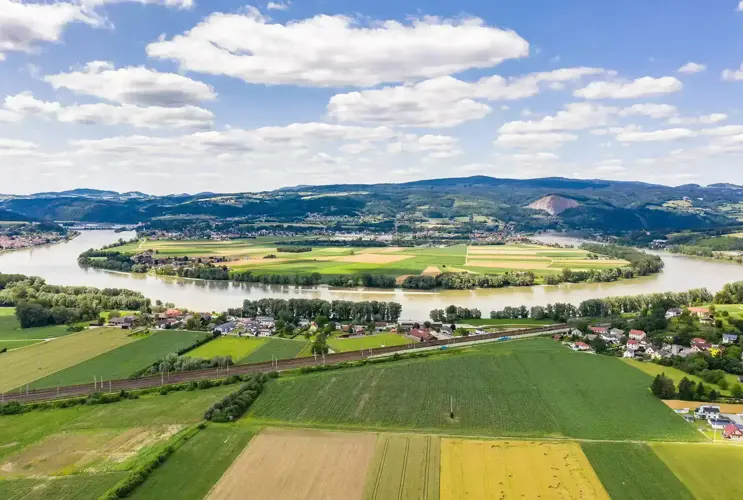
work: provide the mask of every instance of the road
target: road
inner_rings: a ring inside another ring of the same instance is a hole
[[[504,337],[515,338],[525,338],[567,331],[568,325],[560,324],[547,327],[479,335],[475,338],[471,337],[456,337],[444,340],[438,340],[416,344],[346,352],[306,358],[297,358],[233,366],[225,369],[210,369],[171,373],[132,379],[125,379],[105,381],[96,385],[90,384],[68,386],[56,388],[14,392],[0,395],[0,402],[17,401],[22,403],[44,401],[90,395],[94,392],[117,392],[121,390],[133,390],[157,387],[166,384],[175,384],[208,379],[225,378],[232,375],[241,375],[259,372],[291,370],[311,366],[341,363],[400,352],[407,352],[437,348],[441,346],[458,345],[465,346],[480,343],[495,341]]]

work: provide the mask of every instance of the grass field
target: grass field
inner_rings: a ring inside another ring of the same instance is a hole
[[[0,366],[0,392],[6,392],[78,364],[99,355],[135,341],[134,337],[128,337],[129,331],[116,328],[100,328],[83,331],[50,341],[2,354],[2,362]]]
[[[436,436],[417,436],[381,434],[378,438],[372,463],[367,473],[366,500],[384,500],[394,498],[402,500],[439,500],[440,439]]]
[[[255,274],[304,274],[317,273],[330,276],[357,274],[372,272],[398,277],[410,275],[435,274],[450,270],[489,274],[498,274],[510,271],[532,271],[540,275],[555,274],[566,268],[577,270],[613,268],[628,265],[626,261],[614,260],[588,259],[589,253],[579,249],[562,249],[539,245],[518,244],[494,246],[477,246],[457,245],[446,247],[384,247],[380,248],[320,247],[301,253],[288,253],[276,251],[282,244],[279,238],[260,238],[253,240],[209,241],[182,241],[150,240],[133,243],[119,248],[122,252],[136,253],[156,249],[161,256],[188,256],[192,257],[225,256],[234,259],[226,264],[236,270],[249,270]],[[269,255],[275,255],[273,259],[264,259]]]
[[[363,500],[366,473],[374,453],[376,438],[375,434],[280,430],[266,429],[254,438],[207,496],[207,500],[241,500],[248,497],[258,499],[294,499]]]
[[[704,382],[700,377],[686,373],[681,370],[671,367],[667,367],[650,362],[645,362],[632,359],[622,358],[622,361],[644,372],[653,377],[659,374],[663,373],[674,381],[677,387],[681,380],[685,377],[697,383]],[[738,382],[737,376],[730,374],[726,374],[726,378],[730,386]],[[706,386],[715,387],[722,395],[730,395],[730,390],[723,390],[713,384],[704,383]]]
[[[211,359],[217,356],[231,356],[234,362],[246,357],[265,344],[267,339],[266,338],[242,337],[223,336],[204,344],[185,354],[186,356],[193,357],[198,357],[207,359]]]
[[[573,352],[547,338],[493,344],[423,359],[282,378],[271,382],[249,412],[249,417],[268,422],[301,422],[311,424],[359,427],[413,429],[423,431],[508,436],[561,436],[602,439],[683,440],[693,441],[705,439],[648,391],[652,378],[616,359]],[[454,419],[449,418],[450,398],[454,401]]]
[[[653,443],[651,447],[687,488],[696,499],[701,500],[736,499],[743,498],[743,449],[739,446],[721,445],[715,446],[666,443]]]
[[[146,368],[166,355],[188,347],[207,336],[205,332],[196,332],[169,330],[157,331],[146,337],[102,354],[40,379],[30,384],[30,388],[44,388],[87,383],[92,382],[94,376],[99,380],[109,380],[127,378],[133,375],[140,370]]]
[[[264,344],[247,356],[239,360],[238,363],[254,363],[270,361],[273,359],[289,359],[298,357],[305,347],[311,345],[310,341],[295,339],[268,338]]]
[[[242,451],[253,436],[253,432],[243,427],[234,427],[211,425],[200,432],[180,448],[139,487],[128,498],[135,500],[159,500],[165,498],[183,500],[202,500]]]
[[[613,500],[641,500],[645,499],[662,500],[694,500],[693,496],[674,474],[659,458],[648,445],[632,443],[594,443],[584,442],[581,446],[602,483]]]
[[[607,494],[580,447],[577,443],[555,443],[524,441],[483,441],[442,439],[440,500],[463,500],[473,498],[492,499],[527,498],[610,500]]]
[[[15,308],[9,307],[0,307],[0,341],[11,340],[26,340],[56,338],[61,337],[69,334],[66,325],[21,329],[18,321],[15,316]]]
[[[89,475],[80,475],[46,478],[29,478],[10,480],[0,480],[0,497],[4,500],[96,500],[117,483],[126,474],[122,473],[111,473],[113,474]]]
[[[335,352],[343,352],[377,348],[412,344],[414,341],[402,335],[396,334],[375,334],[366,336],[343,339],[339,338],[332,339],[327,341],[328,346]]]
[[[43,342],[43,340],[16,340],[18,341],[8,340],[6,341],[0,340],[0,351],[3,349],[11,350],[14,349]]]

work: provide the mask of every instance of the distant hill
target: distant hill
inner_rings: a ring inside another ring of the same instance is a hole
[[[527,205],[527,208],[544,211],[552,215],[557,215],[571,208],[575,208],[581,205],[577,201],[557,195],[548,195],[550,196],[543,197]]]
[[[31,218],[25,215],[15,212],[3,209],[0,209],[0,221],[5,222],[28,222],[32,220]]]

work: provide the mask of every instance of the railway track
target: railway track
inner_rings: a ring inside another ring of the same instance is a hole
[[[447,346],[491,339],[528,337],[540,334],[556,333],[569,329],[565,323],[546,327],[496,333],[423,342],[407,345],[368,349],[304,358],[296,358],[274,361],[232,366],[228,368],[198,370],[186,372],[178,372],[138,378],[113,380],[87,384],[68,386],[48,389],[20,390],[0,395],[0,402],[15,401],[25,403],[45,401],[90,395],[95,392],[117,392],[121,390],[133,390],[150,388],[168,384],[174,384],[211,379],[225,378],[230,376],[269,371],[282,371],[327,364],[334,364],[365,359],[369,357],[441,346]]]

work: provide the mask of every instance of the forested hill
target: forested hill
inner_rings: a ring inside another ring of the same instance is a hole
[[[734,224],[734,220],[724,216],[743,201],[743,187],[725,184],[704,187],[696,185],[673,187],[636,182],[550,178],[518,180],[477,176],[464,178],[436,179],[397,184],[304,186],[292,187],[261,193],[175,195],[158,197],[137,192],[120,194],[108,191],[82,190],[14,197],[5,195],[0,202],[0,207],[40,219],[127,223],[143,222],[166,216],[194,216],[222,219],[226,218],[269,219],[275,221],[299,221],[311,214],[322,216],[374,216],[390,219],[406,216],[422,218],[446,218],[476,215],[503,222],[512,222],[524,229],[560,228],[608,231],[711,228]],[[562,205],[571,207],[555,215],[526,207],[548,195],[567,201]]]

